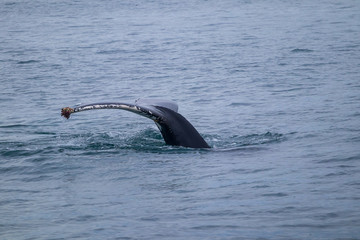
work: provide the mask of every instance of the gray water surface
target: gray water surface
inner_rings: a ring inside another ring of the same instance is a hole
[[[184,1],[76,1],[14,0],[0,2],[0,238],[5,240],[22,239],[292,239],[360,239],[360,212],[360,5],[358,1]],[[79,113],[67,120],[60,117],[61,107],[97,102],[132,102],[141,97],[171,99],[179,104],[179,112],[193,124],[212,148],[208,150],[166,146],[153,121],[124,111],[102,110]]]

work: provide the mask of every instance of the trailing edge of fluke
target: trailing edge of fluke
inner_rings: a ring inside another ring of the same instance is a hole
[[[188,120],[185,119],[182,115],[178,113],[178,105],[172,101],[152,99],[137,99],[134,104],[122,103],[99,103],[83,105],[81,106],[72,108],[68,107],[62,108],[61,115],[68,119],[69,119],[71,114],[83,111],[99,109],[120,109],[132,112],[150,119],[153,120],[159,129],[164,139],[166,144],[171,145],[193,148],[210,148],[210,147]]]

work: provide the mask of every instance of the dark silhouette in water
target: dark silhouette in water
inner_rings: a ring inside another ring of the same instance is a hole
[[[136,113],[145,117],[152,119],[158,127],[164,139],[166,144],[194,148],[211,148],[200,135],[190,122],[185,119],[182,115],[178,113],[178,107],[176,103],[162,100],[136,100],[135,104],[121,103],[103,103],[89,104],[73,108],[65,107],[67,108],[62,108],[61,115],[68,119],[72,113],[97,109],[121,109]]]

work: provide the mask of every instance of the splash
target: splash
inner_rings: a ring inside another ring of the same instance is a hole
[[[266,145],[274,143],[278,143],[286,139],[285,135],[278,133],[267,132],[262,134],[251,134],[242,136],[238,135],[235,135],[225,138],[218,136],[214,137],[210,136],[205,137],[212,147],[218,151],[226,151],[243,150],[247,150],[251,149],[258,150],[265,147]]]

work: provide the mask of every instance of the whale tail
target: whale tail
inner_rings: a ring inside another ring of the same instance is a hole
[[[177,112],[178,110],[178,105],[172,101],[153,99],[137,99],[134,104],[122,103],[99,103],[83,105],[75,108],[66,107],[61,109],[61,115],[68,119],[69,119],[71,114],[78,112],[97,109],[120,109],[132,112],[150,119],[153,120],[159,129],[164,139],[166,144],[194,148],[210,148],[210,147],[190,122]]]

